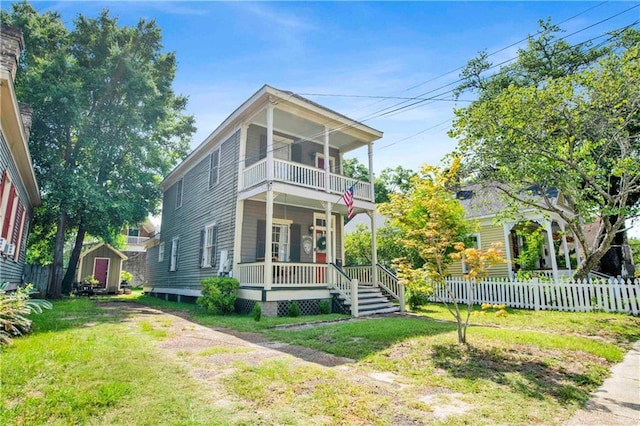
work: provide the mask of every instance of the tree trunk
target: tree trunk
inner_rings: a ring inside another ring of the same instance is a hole
[[[61,294],[63,273],[63,259],[65,236],[67,221],[67,216],[65,212],[61,211],[58,216],[56,237],[54,251],[54,255],[50,280],[47,292],[47,296],[52,299],[57,299],[61,298]]]
[[[76,274],[76,271],[83,244],[84,238],[86,234],[86,229],[82,221],[78,227],[78,229],[74,247],[70,258],[66,273],[62,282],[62,289],[70,289]]]

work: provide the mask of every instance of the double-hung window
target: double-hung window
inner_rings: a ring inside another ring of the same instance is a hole
[[[220,157],[220,148],[218,148],[212,152],[210,156],[210,162],[209,185],[209,189],[216,185],[219,181]]]
[[[172,240],[171,252],[170,259],[169,271],[176,271],[178,268],[178,258],[179,242],[179,238],[175,236]]]
[[[178,208],[182,206],[183,196],[183,179],[180,179],[176,184],[176,208]]]
[[[271,251],[272,257],[279,261],[288,261],[290,253],[290,227],[291,221],[276,219],[274,217],[272,228],[272,249]]]
[[[467,244],[467,248],[475,248],[477,249],[481,247],[480,244],[480,235],[478,234],[473,234],[468,237],[469,243]],[[462,258],[462,271],[464,274],[468,274],[470,270],[469,266],[466,262],[464,256]]]
[[[215,262],[217,250],[217,235],[218,227],[214,222],[213,224],[207,225],[201,234],[202,243],[201,258],[201,267],[215,267]]]
[[[159,244],[158,255],[158,262],[163,262],[164,258],[165,244],[166,243],[162,242]]]

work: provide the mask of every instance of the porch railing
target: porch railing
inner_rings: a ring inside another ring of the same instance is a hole
[[[325,172],[324,170],[294,162],[278,159],[274,159],[273,168],[273,179],[275,180],[313,189],[325,190]],[[353,184],[354,188],[354,198],[367,201],[371,201],[371,187],[369,182],[358,181],[354,183],[354,179],[337,174],[330,173],[330,181],[329,192],[339,195],[343,194],[346,189]],[[247,189],[267,180],[267,166],[266,159],[262,159],[243,170],[243,184],[242,189]]]
[[[264,286],[264,262],[255,262],[253,263],[245,263],[237,265],[234,274],[235,276],[242,285],[260,286]]]
[[[401,312],[404,312],[405,294],[404,290],[404,286],[400,284],[398,279],[396,275],[385,267],[383,265],[377,264],[377,268],[378,282],[381,287],[394,298],[399,302]]]
[[[289,286],[293,287],[300,286],[310,286],[327,287],[327,265],[323,264],[301,263],[275,262],[272,264],[273,270],[273,279],[272,284],[278,286]],[[254,262],[250,263],[243,263],[236,266],[235,276],[242,285],[256,286],[263,287],[265,284],[265,271],[264,262]]]
[[[377,264],[377,286],[380,287],[400,304],[401,311],[404,311],[404,301],[405,297],[404,290],[404,286],[400,284],[397,277],[383,265]],[[366,285],[374,285],[372,275],[372,266],[348,266],[343,268],[344,271],[349,278],[353,279],[357,279],[359,283]]]

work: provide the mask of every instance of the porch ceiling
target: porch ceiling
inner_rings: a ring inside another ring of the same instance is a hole
[[[329,123],[325,122],[320,124],[308,119],[277,108],[274,108],[274,129],[285,134],[289,134],[297,137],[301,140],[309,140],[320,144],[324,144],[324,124],[329,128],[329,145],[343,152],[347,152],[367,145],[370,142],[357,136],[353,128],[348,125],[337,123]],[[253,119],[253,123],[266,127],[266,114],[260,114]]]
[[[300,207],[324,212],[326,202],[332,203],[332,212],[347,215],[347,208],[341,197],[334,194],[324,192],[285,184],[284,183],[274,182],[272,188],[275,194],[274,203],[283,205]],[[238,194],[240,199],[248,199],[257,201],[266,202],[266,185]],[[374,203],[364,201],[355,199],[354,202],[354,210],[356,214],[368,211],[372,211],[376,208]]]

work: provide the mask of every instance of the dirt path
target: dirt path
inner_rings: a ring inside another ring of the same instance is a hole
[[[304,347],[267,340],[259,333],[243,333],[225,329],[218,329],[202,326],[174,313],[165,312],[133,303],[105,302],[98,305],[108,311],[113,310],[114,315],[122,315],[131,326],[139,327],[144,323],[156,330],[166,330],[166,337],[158,341],[158,348],[183,366],[190,376],[197,380],[216,397],[214,404],[225,409],[238,404],[248,404],[227,389],[224,379],[244,366],[260,366],[270,361],[283,361],[290,369],[321,368],[337,373],[337,377],[343,378],[354,386],[363,388],[368,393],[397,401],[399,413],[395,414],[391,423],[401,425],[429,424],[435,420],[443,420],[451,415],[462,414],[472,408],[458,399],[459,395],[443,389],[433,389],[425,393],[424,389],[411,389],[390,372],[367,371],[358,367],[354,360],[333,355]],[[426,411],[420,408],[418,414],[414,409],[408,416],[406,408],[409,400],[429,407]]]

